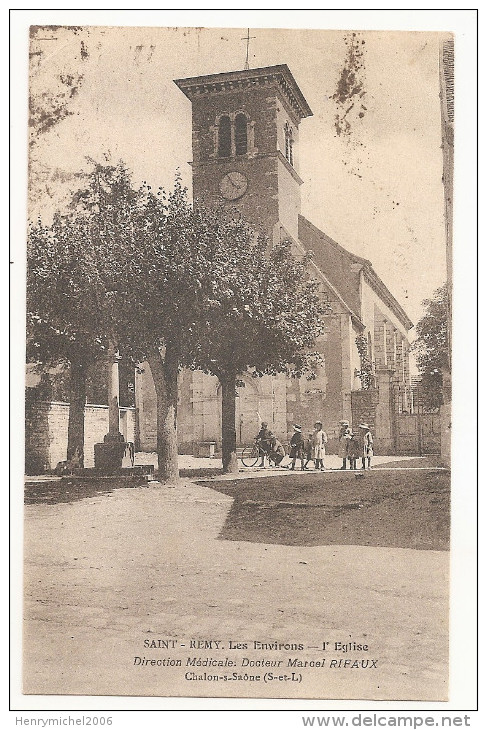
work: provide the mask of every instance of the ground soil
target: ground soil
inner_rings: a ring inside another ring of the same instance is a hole
[[[448,661],[448,472],[424,468],[417,470],[372,471],[356,478],[354,473],[258,474],[231,479],[214,478],[180,483],[176,486],[81,483],[75,481],[31,482],[26,487],[25,530],[25,573],[24,692],[31,694],[86,694],[180,696],[304,697],[413,700],[447,699]],[[326,668],[302,669],[301,682],[229,682],[185,679],[186,669],[137,664],[135,659],[206,657],[289,661],[290,650],[254,649],[255,641],[304,645],[291,656],[328,662]],[[376,659],[376,668],[330,668],[329,659]],[[329,653],[335,642],[368,645],[368,654]],[[146,648],[144,639],[162,638],[177,642],[171,651]],[[222,640],[222,649],[189,649],[190,641]],[[229,651],[229,641],[247,643],[247,650]]]
[[[368,545],[422,549],[445,550],[449,549],[449,475],[443,471],[411,472],[402,470],[398,471],[333,474],[300,474],[286,475],[279,478],[260,478],[244,481],[229,481],[219,484],[198,482],[235,498],[220,535],[220,539],[226,539],[289,545]]]

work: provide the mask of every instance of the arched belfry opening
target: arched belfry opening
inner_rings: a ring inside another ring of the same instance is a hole
[[[237,113],[235,120],[235,145],[236,155],[238,156],[247,154],[248,143],[247,126],[247,117],[242,113]]]
[[[294,143],[293,130],[290,124],[286,122],[284,130],[285,138],[285,156],[288,162],[293,166],[294,164],[294,160],[293,147]]]
[[[225,115],[220,118],[218,126],[218,157],[230,157],[232,151],[231,136],[231,121],[229,116]]]

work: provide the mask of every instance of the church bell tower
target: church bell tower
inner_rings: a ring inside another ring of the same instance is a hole
[[[223,204],[238,209],[249,222],[264,232],[273,242],[287,236],[298,239],[298,216],[300,212],[299,137],[298,130],[301,119],[312,115],[311,110],[286,64],[268,67],[175,80],[176,84],[192,103],[193,198],[212,206]]]

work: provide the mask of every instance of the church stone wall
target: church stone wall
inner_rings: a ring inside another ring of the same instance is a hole
[[[250,122],[254,122],[254,145],[259,155],[277,151],[276,109],[277,105],[276,91],[271,88],[267,87],[204,95],[194,99],[192,105],[193,135],[193,162],[195,166],[209,159],[215,158],[215,127],[219,116],[226,114],[233,114],[239,111],[245,112],[248,116]],[[222,157],[218,161],[219,165]]]
[[[286,151],[285,128],[287,123],[292,129],[292,135],[293,147],[292,151],[293,159],[293,167],[299,174],[299,127],[296,121],[295,115],[291,113],[287,105],[282,100],[278,100],[276,108],[277,147],[286,158]]]
[[[410,346],[407,338],[402,331],[397,328],[376,305],[374,308],[374,337],[373,360],[376,369],[382,367],[387,367],[393,371],[398,382],[408,385],[410,381]]]
[[[273,226],[279,221],[279,208],[277,191],[278,187],[278,162],[277,157],[257,157],[250,160],[238,158],[234,158],[223,161],[219,160],[218,165],[211,163],[193,169],[193,191],[194,197],[212,206],[222,205],[230,209],[237,208],[248,221],[271,237]],[[220,194],[219,184],[223,176],[232,170],[244,173],[248,180],[248,187],[244,197],[237,201],[225,201]]]
[[[352,412],[351,426],[356,433],[360,423],[367,423],[374,438],[376,431],[376,412],[379,401],[379,389],[369,389],[367,390],[361,390],[352,392],[351,400]]]
[[[182,386],[186,393],[189,385],[192,404],[192,437],[189,441],[190,423],[181,434],[179,430],[180,415],[178,410],[178,441],[180,450],[190,454],[198,442],[211,441],[216,442],[219,449],[221,442],[221,389],[217,377],[207,375],[200,371],[191,372],[192,380],[190,384],[188,377],[184,383],[180,383],[180,398],[184,397]]]
[[[136,404],[138,415],[138,442],[135,447],[143,451],[149,452],[153,452],[157,450],[157,421],[156,392],[150,369],[148,363],[142,363],[140,370],[136,374],[135,388],[136,394]]]
[[[260,228],[271,238],[274,226],[280,221],[293,237],[297,239],[297,220],[300,204],[299,185],[284,162],[277,157],[282,142],[277,141],[287,118],[278,90],[271,87],[204,96],[193,100],[193,197],[212,205],[223,205],[231,209],[236,207],[250,223]],[[253,145],[247,155],[219,158],[215,156],[216,132],[215,121],[224,113],[235,113],[237,109],[246,112],[253,129]],[[236,170],[247,176],[248,186],[245,196],[235,201],[227,201],[222,198],[219,187],[220,181],[225,174]],[[297,125],[293,125],[295,136],[295,153],[297,150]]]
[[[394,436],[395,420],[395,415],[393,411],[391,395],[391,383],[392,375],[391,371],[382,367],[378,372],[377,380],[378,384],[377,388],[352,392],[351,396],[352,412],[352,427],[356,432],[360,423],[367,423],[374,439],[374,453],[381,455],[394,454],[396,449]]]
[[[293,432],[293,425],[298,422],[302,427],[305,434],[313,430],[314,423],[318,420],[322,422],[329,439],[327,449],[329,453],[337,453],[339,422],[343,417],[342,370],[342,331],[340,315],[335,314],[327,318],[325,334],[319,338],[316,348],[324,354],[324,364],[318,367],[316,380],[308,380],[304,377],[299,379],[288,379],[287,396],[287,435],[289,440]]]
[[[197,454],[199,443],[207,441],[215,442],[217,453],[221,448],[221,388],[217,378],[198,371],[183,370],[179,377],[178,414],[178,453]],[[288,441],[286,391],[287,378],[283,375],[254,378],[249,374],[242,378],[246,386],[237,389],[236,408],[236,419],[237,441],[238,446],[252,444],[262,421],[266,421],[273,432],[283,441]],[[144,365],[144,373],[137,375],[137,393],[139,437],[138,448],[143,451],[151,452],[157,449],[156,416],[156,396],[150,369]]]
[[[366,328],[366,333],[370,333],[372,338],[372,360],[376,367],[386,366],[394,370],[397,378],[402,382],[408,384],[410,376],[410,349],[408,335],[408,331],[396,315],[362,277],[361,288],[361,316]]]
[[[179,452],[193,454],[194,428],[194,415],[193,411],[194,405],[193,398],[194,394],[193,387],[193,372],[186,369],[181,371],[179,375],[178,390],[177,425]]]
[[[293,174],[285,162],[279,159],[278,170],[279,202],[279,220],[290,235],[296,240],[298,239],[298,216],[300,209],[300,188],[293,176]]]

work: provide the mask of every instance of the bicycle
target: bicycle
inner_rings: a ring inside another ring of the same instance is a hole
[[[244,467],[254,467],[262,459],[262,455],[261,451],[255,442],[253,445],[241,448],[240,459]],[[289,453],[289,448],[287,444],[283,444],[287,457]],[[267,459],[270,455],[266,452]]]
[[[258,463],[261,458],[261,454],[258,446],[255,442],[253,445],[242,448],[240,459],[244,467],[253,467]]]

